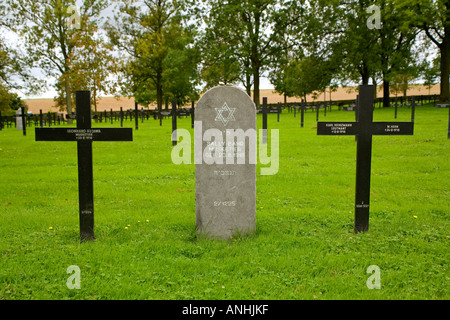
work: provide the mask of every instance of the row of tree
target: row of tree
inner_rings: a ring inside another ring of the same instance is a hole
[[[181,103],[198,99],[199,88],[207,89],[220,83],[244,85],[249,95],[252,89],[255,103],[259,105],[260,79],[264,74],[268,76],[278,92],[287,96],[305,97],[309,93],[348,83],[382,83],[386,106],[392,88],[420,75],[431,85],[439,75],[441,90],[440,101],[449,101],[450,23],[450,0],[320,0],[316,1],[296,0],[84,0],[78,8],[76,0],[4,0],[0,8],[5,13],[0,19],[0,27],[16,34],[21,49],[7,48],[0,38],[0,66],[1,86],[8,89],[24,87],[32,91],[46,86],[46,79],[55,78],[59,105],[72,113],[73,91],[85,89],[93,92],[94,106],[100,93],[133,96],[141,105],[156,103],[160,110],[174,97]],[[32,70],[40,70],[43,77],[39,79]],[[435,60],[430,59],[431,52],[438,52]]]

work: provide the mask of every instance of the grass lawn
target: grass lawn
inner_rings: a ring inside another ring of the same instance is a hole
[[[373,137],[370,224],[368,233],[353,234],[356,144],[354,136],[316,136],[315,112],[308,111],[305,116],[305,127],[300,129],[300,116],[284,111],[278,124],[274,113],[268,116],[269,129],[279,129],[280,147],[279,172],[272,176],[260,176],[261,164],[257,165],[257,231],[253,236],[235,238],[229,241],[213,241],[196,237],[195,226],[195,165],[174,165],[171,160],[171,120],[164,120],[162,127],[153,119],[140,123],[133,142],[93,142],[95,219],[96,241],[79,243],[77,160],[76,142],[34,142],[34,128],[29,128],[26,138],[13,127],[0,131],[0,299],[258,299],[305,300],[324,299],[449,299],[450,189],[450,142],[447,138],[448,110],[427,105],[416,107],[414,136],[377,136]],[[375,109],[374,121],[408,121],[411,110],[403,106],[394,120],[394,109]],[[81,289],[69,289],[66,284],[69,275],[66,271],[73,264],[81,270]],[[334,110],[324,117],[321,110],[320,121],[354,121],[354,113]],[[369,289],[367,268],[372,265],[380,267],[381,289]],[[179,128],[190,129],[190,117],[177,120]],[[120,125],[115,124],[93,124],[97,127]],[[124,126],[134,127],[134,122],[128,120]],[[258,115],[257,127],[261,127],[261,115]]]

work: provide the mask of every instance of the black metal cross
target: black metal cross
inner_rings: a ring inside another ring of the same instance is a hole
[[[449,116],[448,127],[448,131],[447,138],[450,139],[450,105],[448,106],[449,108]]]
[[[177,129],[177,102],[174,98],[174,100],[172,100],[172,145],[175,146],[177,145],[177,137],[175,136],[175,132]]]
[[[280,119],[281,109],[281,102],[278,102],[277,109],[277,121],[278,123]]]
[[[92,141],[132,141],[132,128],[91,128],[91,121],[90,91],[76,91],[76,118],[77,128],[35,128],[36,141],[77,141],[78,165],[79,206],[80,230],[80,237],[82,241],[94,239],[94,213],[93,188]]]
[[[301,102],[301,126],[303,129],[304,125],[304,120],[305,104],[304,99],[302,99]]]
[[[267,143],[267,112],[268,114],[267,105],[267,97],[263,97],[262,117],[263,138],[262,142],[265,144]]]
[[[371,161],[372,141],[372,135],[412,135],[414,122],[373,122],[374,90],[373,85],[361,85],[359,88],[359,103],[358,118],[357,122],[317,122],[317,135],[357,135],[356,177],[355,206],[355,213],[354,232],[363,232],[368,230],[369,220],[370,192]]]
[[[191,128],[194,128],[195,112],[195,103],[193,100],[191,103]]]
[[[138,120],[138,104],[139,103],[135,102],[135,128],[137,131],[139,126],[138,122],[139,118]]]

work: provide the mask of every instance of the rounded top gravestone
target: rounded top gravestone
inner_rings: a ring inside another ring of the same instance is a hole
[[[22,109],[20,108],[16,111],[15,116],[16,114],[16,129],[21,131],[23,130],[22,117]]]
[[[240,88],[233,86],[218,86],[207,91],[198,102],[195,112],[195,130],[196,196],[196,224],[199,234],[212,238],[228,239],[234,235],[251,233],[255,230],[256,194],[256,110],[255,105],[249,96]]]

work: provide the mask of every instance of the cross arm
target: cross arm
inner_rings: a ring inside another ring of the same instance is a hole
[[[66,128],[35,128],[35,137],[36,141],[132,141],[132,128],[96,128],[88,129]]]
[[[355,135],[359,133],[359,123],[355,122],[317,122],[317,135]]]
[[[413,135],[414,123],[412,122],[374,122],[372,125],[372,134],[375,135]]]

